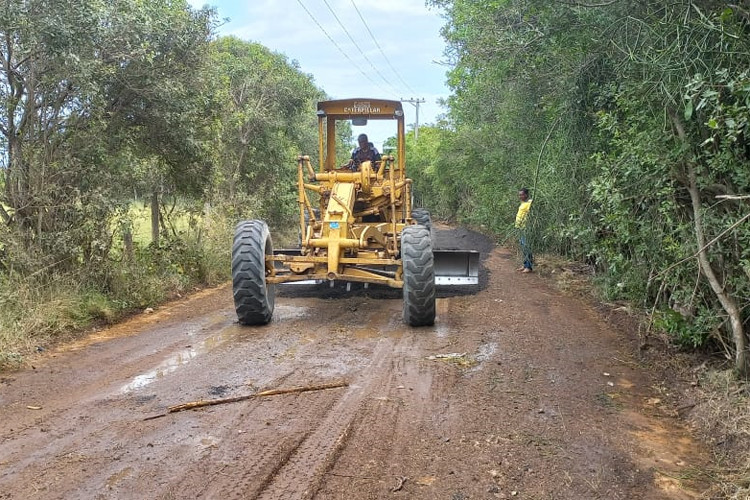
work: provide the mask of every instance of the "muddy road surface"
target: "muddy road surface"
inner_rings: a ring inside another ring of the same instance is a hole
[[[653,380],[631,355],[631,334],[614,330],[586,303],[557,291],[544,277],[516,273],[517,259],[510,249],[496,248],[474,233],[454,229],[439,234],[484,252],[482,288],[475,293],[441,291],[435,327],[409,328],[401,323],[401,298],[389,290],[285,289],[278,297],[273,322],[261,328],[237,325],[229,286],[208,290],[39,356],[28,370],[0,375],[0,499],[450,499],[697,499],[700,486],[686,480],[706,462],[700,447],[665,406]],[[263,390],[314,386],[345,381],[346,387],[258,398],[144,419],[165,414],[169,406],[194,401],[248,395]]]

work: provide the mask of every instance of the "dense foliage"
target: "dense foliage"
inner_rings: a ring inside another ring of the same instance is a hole
[[[629,299],[654,311],[654,325],[674,334],[677,341],[689,346],[726,345],[740,374],[748,375],[747,323],[750,300],[750,209],[750,146],[747,135],[750,98],[750,2],[676,1],[551,2],[544,0],[435,0],[428,2],[444,11],[451,96],[447,101],[447,121],[431,132],[420,129],[420,142],[434,142],[426,150],[430,157],[411,164],[422,182],[425,203],[446,216],[454,216],[510,236],[518,188],[533,188],[533,236],[536,249],[566,253],[593,263],[610,299]]]
[[[293,185],[296,155],[316,150],[314,103],[325,95],[297,65],[261,46],[231,38],[215,38],[216,14],[210,9],[192,10],[185,0],[48,2],[41,0],[5,1],[0,12],[0,139],[0,365],[20,359],[23,344],[34,346],[53,334],[84,325],[94,319],[112,320],[122,311],[150,306],[197,283],[213,283],[227,278],[232,226],[240,218],[262,217],[279,224],[295,207]],[[143,220],[150,231],[140,232]]]

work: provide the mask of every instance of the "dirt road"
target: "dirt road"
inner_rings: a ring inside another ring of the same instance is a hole
[[[273,323],[259,329],[238,326],[228,286],[212,289],[63,347],[34,361],[34,368],[0,377],[0,499],[143,499],[147,498],[286,499],[684,499],[698,496],[681,480],[704,464],[700,447],[660,403],[661,394],[630,354],[628,335],[613,330],[585,303],[556,291],[543,277],[515,273],[515,256],[484,241],[484,288],[476,294],[441,294],[435,327],[414,329],[401,324],[401,300],[394,293],[358,289],[341,298],[338,291],[297,292],[287,288],[278,298]],[[348,381],[348,387],[260,398],[143,420],[165,412],[168,406],[195,400],[246,395],[259,390],[331,383]],[[450,236],[476,241],[476,234],[454,231]]]

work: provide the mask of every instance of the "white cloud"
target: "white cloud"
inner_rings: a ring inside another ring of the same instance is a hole
[[[382,97],[392,99],[415,97],[425,98],[426,102],[420,106],[420,123],[433,122],[442,111],[434,101],[449,94],[445,86],[445,68],[432,62],[442,58],[444,44],[439,34],[443,22],[438,13],[424,6],[424,0],[353,0],[380,45],[380,50],[370,36],[350,0],[326,0],[360,49],[353,44],[323,0],[254,0],[243,2],[228,0],[188,0],[194,7],[201,7],[204,3],[215,4],[220,18],[229,17],[231,21],[220,28],[220,33],[258,42],[299,62],[302,71],[312,74],[317,84],[333,97]],[[404,104],[407,122],[414,122],[414,106]],[[300,2],[326,31],[327,36],[300,4]],[[393,84],[394,89],[382,81],[378,71]],[[347,55],[348,60],[329,39],[329,35]],[[373,69],[361,53],[360,48],[378,70]],[[409,87],[403,85],[398,76],[405,80]],[[389,60],[397,74],[390,69]]]

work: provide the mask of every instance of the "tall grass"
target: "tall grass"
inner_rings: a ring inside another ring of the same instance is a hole
[[[150,233],[148,211],[136,207],[130,210],[134,239],[132,256],[125,255],[121,241],[113,245],[108,259],[98,263],[95,268],[80,266],[63,270],[53,268],[23,276],[18,274],[0,274],[0,369],[21,366],[28,354],[98,323],[112,323],[128,313],[157,305],[196,286],[214,285],[230,278],[230,257],[233,222],[215,213],[191,218],[186,217],[173,222],[174,232],[163,236],[158,248],[149,243]]]

